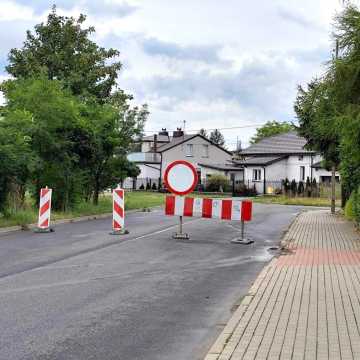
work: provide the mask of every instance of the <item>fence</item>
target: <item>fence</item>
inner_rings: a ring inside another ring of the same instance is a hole
[[[202,192],[221,192],[232,193],[237,195],[248,196],[257,194],[256,190],[254,186],[247,187],[242,180],[232,179],[228,179],[222,178],[217,180],[209,178],[210,179],[201,179],[199,182],[195,191]],[[166,191],[163,183],[160,178],[127,178],[122,185],[123,188],[129,190],[162,190]]]
[[[282,194],[288,196],[313,197],[326,198],[330,200],[331,199],[332,189],[331,182],[311,182],[310,184],[306,184],[306,182],[296,182],[290,181],[286,185],[283,180],[278,180],[276,181],[265,181],[265,193],[270,195],[271,194],[278,195]],[[336,182],[335,191],[336,199],[341,199],[341,184],[338,182]],[[262,185],[264,189],[264,181]]]
[[[314,182],[307,186],[306,182],[290,182],[286,185],[283,180],[254,181],[250,180],[244,181],[236,179],[228,179],[222,178],[217,180],[209,178],[207,179],[201,179],[195,191],[204,192],[225,192],[240,196],[253,196],[258,194],[277,195],[295,196],[302,197],[317,197],[331,199],[331,182]],[[127,178],[122,185],[123,188],[129,190],[148,190],[157,191],[161,190],[166,191],[163,183],[160,178]],[[336,199],[341,199],[341,186],[339,182],[336,183]]]

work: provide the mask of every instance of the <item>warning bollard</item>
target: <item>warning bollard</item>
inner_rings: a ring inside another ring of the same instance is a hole
[[[252,215],[252,203],[251,201],[243,200],[241,206],[241,234],[240,238],[238,238],[231,240],[231,243],[244,244],[250,244],[254,242],[255,241],[245,238],[245,222],[250,221],[251,221]]]
[[[40,192],[40,202],[39,206],[38,225],[36,229],[35,228],[35,232],[42,233],[46,233],[55,231],[50,227],[51,204],[52,190],[53,189],[49,189],[46,185],[46,187],[41,189]]]
[[[119,187],[118,188],[113,190],[113,223],[112,225],[113,231],[109,234],[114,235],[124,235],[129,233],[125,228],[125,194],[124,190]]]

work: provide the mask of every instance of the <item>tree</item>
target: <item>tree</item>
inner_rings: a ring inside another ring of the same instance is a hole
[[[77,189],[81,188],[80,178],[81,172],[77,165],[79,160],[78,146],[76,134],[83,132],[83,125],[80,113],[80,105],[76,98],[68,91],[63,89],[61,82],[44,78],[38,79],[27,79],[11,80],[1,84],[7,100],[7,118],[12,127],[17,126],[18,114],[24,112],[29,115],[23,118],[22,125],[23,136],[27,136],[29,145],[37,160],[31,170],[32,191],[37,202],[39,189],[47,185],[54,189],[54,207],[65,211],[74,204],[76,200]]]
[[[295,129],[294,125],[287,122],[268,121],[266,124],[256,130],[256,134],[251,138],[250,143],[253,144],[257,143],[261,140],[268,137],[284,133],[286,133]]]
[[[106,50],[89,39],[95,28],[82,28],[86,18],[83,14],[77,19],[57,15],[55,6],[48,16],[47,22],[36,25],[34,34],[28,31],[26,40],[22,49],[11,49],[9,56],[9,64],[6,69],[15,79],[1,84],[7,100],[7,105],[0,111],[9,114],[9,119],[13,119],[16,113],[26,111],[30,118],[23,132],[30,138],[29,145],[37,160],[31,171],[30,177],[32,193],[38,198],[38,191],[41,186],[50,185],[54,190],[54,208],[66,210],[74,206],[79,198],[92,199],[97,205],[99,194],[102,190],[115,186],[128,176],[138,174],[138,168],[127,160],[126,155],[131,148],[135,138],[141,136],[149,112],[146,105],[139,107],[131,105],[133,97],[116,87],[116,80],[122,63],[116,61],[119,51],[112,49]]]
[[[95,205],[98,203],[99,193],[107,188],[115,186],[129,176],[138,176],[138,168],[126,160],[126,155],[131,144],[134,138],[142,132],[145,121],[149,113],[146,106],[139,108],[131,108],[129,103],[122,98],[118,98],[119,92],[116,97],[111,99],[108,104],[99,105],[95,102],[84,107],[82,115],[87,119],[86,123],[87,129],[88,139],[84,144],[88,144],[87,151],[83,154],[86,161],[84,168],[87,169],[87,197],[92,196]]]
[[[6,206],[12,210],[16,210],[23,206],[25,198],[25,186],[29,176],[31,167],[34,165],[35,159],[30,146],[30,138],[25,134],[24,130],[31,121],[31,117],[29,113],[23,110],[20,110],[13,113],[4,113],[2,118],[0,118],[0,161],[1,165],[0,180],[0,211],[6,215]],[[12,198],[12,204],[8,204]]]
[[[55,5],[47,18],[47,22],[36,25],[34,33],[28,31],[23,47],[19,49],[11,49],[9,56],[9,65],[5,68],[14,78],[32,78],[43,72],[51,80],[55,79],[62,81],[70,89],[73,94],[85,96],[91,95],[100,100],[108,98],[116,82],[121,65],[120,61],[115,61],[120,52],[114,49],[103,49],[88,38],[95,32],[94,27],[82,28],[86,19],[86,15],[81,15],[76,20],[72,17],[58,16]]]
[[[207,138],[208,136],[207,131],[203,128],[201,128],[199,132],[199,135],[203,136]]]
[[[225,144],[225,140],[223,134],[217,129],[216,129],[210,133],[209,140],[214,143],[220,146],[224,146]]]

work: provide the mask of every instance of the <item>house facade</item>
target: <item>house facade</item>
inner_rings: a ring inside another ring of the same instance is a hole
[[[243,168],[232,163],[233,154],[220,146],[211,142],[209,139],[199,134],[192,135],[186,134],[180,129],[176,129],[171,136],[164,128],[160,133],[142,138],[141,152],[129,154],[128,159],[136,163],[141,171],[136,181],[136,186],[132,179],[127,179],[124,186],[138,188],[147,184],[155,182],[157,187],[162,183],[165,170],[170,163],[176,160],[185,160],[193,164],[197,171],[200,183],[205,183],[208,178],[215,174],[222,174],[237,181],[243,181]]]
[[[242,151],[233,163],[244,168],[244,181],[247,186],[255,187],[258,193],[272,193],[281,188],[282,181],[286,179],[290,181],[295,180],[297,183],[301,181],[305,183],[308,177],[310,180],[315,179],[317,183],[329,182],[331,178],[331,172],[323,168],[321,164],[322,159],[320,155],[305,148],[306,140],[295,133],[297,132],[290,132],[266,138]],[[337,181],[340,174],[336,173]]]
[[[176,160],[186,160],[193,164],[197,170],[200,184],[205,184],[209,178],[215,174],[225,175],[235,185],[243,184],[250,188],[255,188],[258,194],[271,194],[282,188],[282,183],[286,178],[290,181],[295,180],[297,184],[301,181],[305,183],[308,178],[311,180],[315,179],[317,183],[331,182],[331,172],[322,167],[322,157],[315,152],[305,149],[306,139],[299,136],[294,131],[262,139],[259,143],[253,144],[236,155],[213,143],[205,137],[198,134],[193,135],[185,134],[180,128],[171,135],[164,129],[157,134],[143,138],[141,145],[141,152],[129,154],[128,159],[136,163],[141,172],[134,184],[134,179],[126,179],[125,186],[129,188],[138,188],[155,182],[157,188],[163,181],[163,175],[168,164]],[[335,177],[339,180],[338,172]]]

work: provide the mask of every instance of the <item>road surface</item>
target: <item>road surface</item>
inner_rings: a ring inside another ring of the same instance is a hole
[[[190,241],[172,239],[171,235],[176,229],[177,218],[165,217],[161,209],[148,213],[130,213],[126,220],[130,234],[122,237],[110,236],[111,220],[106,219],[58,225],[54,234],[37,234],[30,232],[17,232],[0,237],[0,360],[33,359],[98,360],[189,360],[202,358],[259,272],[274,254],[268,251],[269,247],[278,245],[283,233],[301,208],[288,206],[254,204],[254,221],[247,226],[247,232],[256,242],[252,245],[231,244],[230,240],[237,236],[239,224],[206,219],[187,219],[184,228],[192,236]]]

